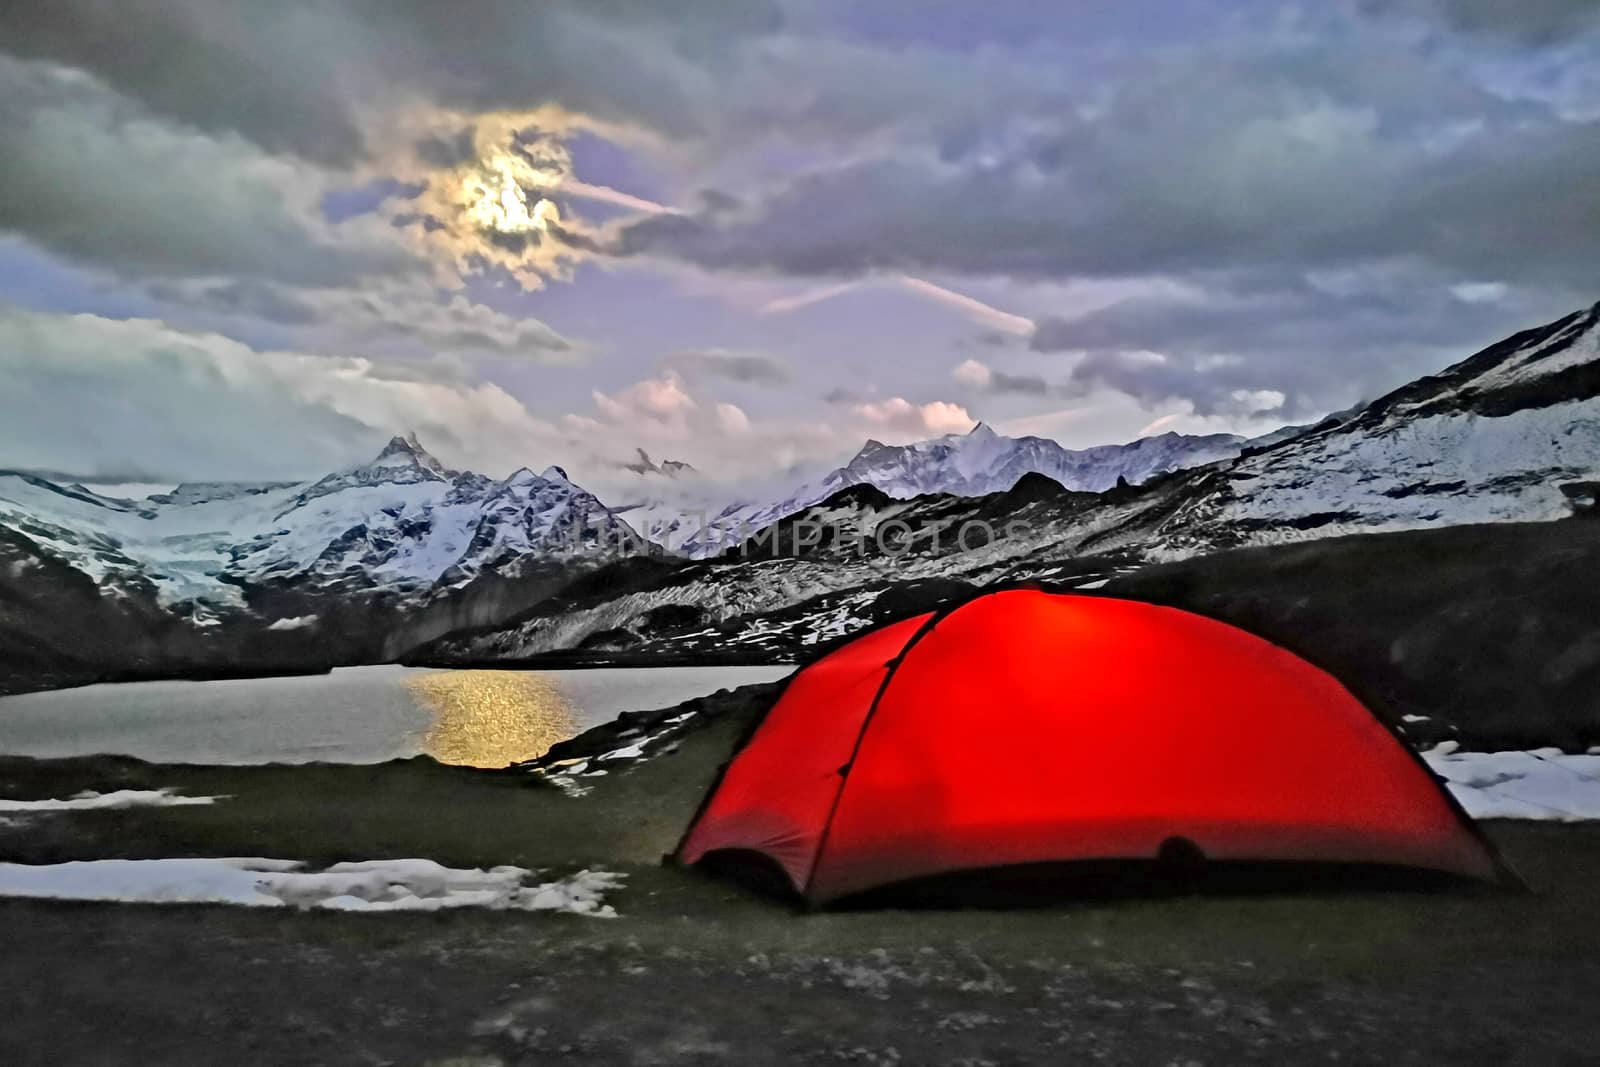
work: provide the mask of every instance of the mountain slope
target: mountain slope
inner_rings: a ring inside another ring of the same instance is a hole
[[[1229,463],[1181,515],[1154,534],[1151,547],[1158,558],[1177,558],[1237,544],[1254,544],[1386,529],[1410,529],[1466,523],[1554,519],[1571,511],[1561,485],[1594,479],[1600,471],[1600,303],[1543,327],[1519,333],[1439,373],[1410,383],[1348,417]]]

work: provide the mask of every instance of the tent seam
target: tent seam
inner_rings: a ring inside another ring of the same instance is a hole
[[[887,662],[885,676],[866,713],[848,760],[839,770],[840,783],[823,824],[816,852],[801,893],[802,897],[809,901],[817,872],[823,861],[833,825],[852,771],[856,763],[866,736],[876,716],[880,703],[904,662],[916,645],[940,623],[958,611],[978,601],[999,593],[1023,590],[1046,592],[1035,583],[1019,583],[981,590],[971,596],[935,612],[921,628],[909,638],[898,654]]]

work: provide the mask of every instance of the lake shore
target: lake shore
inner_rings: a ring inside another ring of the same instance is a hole
[[[0,676],[0,697],[83,688],[94,685],[158,681],[190,681],[195,682],[326,675],[341,665],[326,662],[310,663],[296,663],[204,666],[180,669],[161,667],[131,667],[80,672],[38,673]]]
[[[396,661],[403,666],[445,669],[571,670],[591,669],[745,666],[780,667],[796,665],[793,657],[755,648],[721,652],[701,651],[632,653],[625,651],[592,652],[580,649],[556,650],[522,657],[502,658],[475,658],[408,656]]]
[[[641,714],[633,709],[663,708],[727,687],[771,681],[789,675],[791,666],[720,666],[511,670],[433,669],[386,665],[342,668],[325,675],[200,681],[153,681],[0,697],[0,753],[50,759],[106,753],[134,756],[152,763],[240,765],[319,762],[366,765],[425,754],[447,763],[489,768],[529,760],[593,727]]]
[[[594,653],[581,650],[559,650],[521,658],[461,660],[430,657],[402,657],[393,661],[364,663],[301,663],[207,666],[186,669],[134,667],[80,674],[0,677],[0,697],[83,688],[93,685],[159,681],[182,681],[195,682],[320,676],[341,668],[365,666],[397,666],[446,670],[506,670],[510,671],[626,669],[693,667],[788,667],[796,665],[794,658],[756,650],[723,653],[701,652],[632,654],[625,652]]]
[[[28,817],[0,828],[0,861],[42,863],[102,857],[275,856],[313,863],[419,856],[457,867],[524,866],[554,878],[586,867],[624,874],[626,887],[607,896],[619,919],[481,911],[377,915],[199,905],[142,905],[0,899],[0,990],[12,1019],[0,1032],[0,1060],[15,1064],[116,1062],[233,1063],[815,1063],[1264,1062],[1582,1062],[1600,1040],[1591,1002],[1600,985],[1600,824],[1486,823],[1486,829],[1536,890],[1524,896],[1468,887],[1432,891],[1384,889],[1066,901],[1033,910],[843,910],[810,915],[736,885],[658,862],[674,846],[720,766],[773,690],[769,685],[695,702],[703,726],[673,739],[652,759],[580,779],[587,792],[575,797],[529,769],[470,770],[419,758],[369,766],[166,767],[127,759],[0,760],[0,796],[64,797],[85,789],[168,788],[189,796],[226,796],[212,805],[84,811]],[[585,737],[541,766],[547,771],[612,749],[661,723],[629,721]]]

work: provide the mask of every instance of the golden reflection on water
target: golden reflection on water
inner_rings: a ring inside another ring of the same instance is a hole
[[[578,734],[577,718],[570,702],[549,678],[535,672],[487,670],[452,670],[411,675],[405,682],[415,698],[432,711],[435,720],[423,739],[423,751],[440,762],[479,767],[499,767],[543,754],[551,745]]]

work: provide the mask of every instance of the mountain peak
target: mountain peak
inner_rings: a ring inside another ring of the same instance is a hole
[[[624,469],[641,474],[653,473],[659,470],[645,449],[636,446],[635,451],[637,458],[633,461],[621,464]]]
[[[410,431],[405,434],[394,436],[369,466],[382,468],[413,467],[444,477],[447,472],[443,465],[423,447],[414,431]]]
[[[884,443],[869,437],[847,466],[852,466],[856,463],[872,456],[888,448]]]
[[[985,421],[978,421],[973,427],[965,436],[979,440],[995,438],[999,436]]]
[[[566,472],[562,467],[555,465],[549,465],[539,476],[546,481],[552,481],[571,482]]]
[[[658,474],[668,477],[674,477],[680,474],[695,473],[696,469],[689,463],[671,459],[663,460],[659,463],[655,462],[642,447],[636,447],[635,451],[637,458],[633,461],[621,464],[623,469],[642,475]]]
[[[519,468],[508,476],[502,484],[507,485],[520,485],[536,479],[538,476],[529,468],[525,466]]]
[[[414,431],[409,431],[404,434],[392,436],[378,458],[392,455],[426,453]]]

